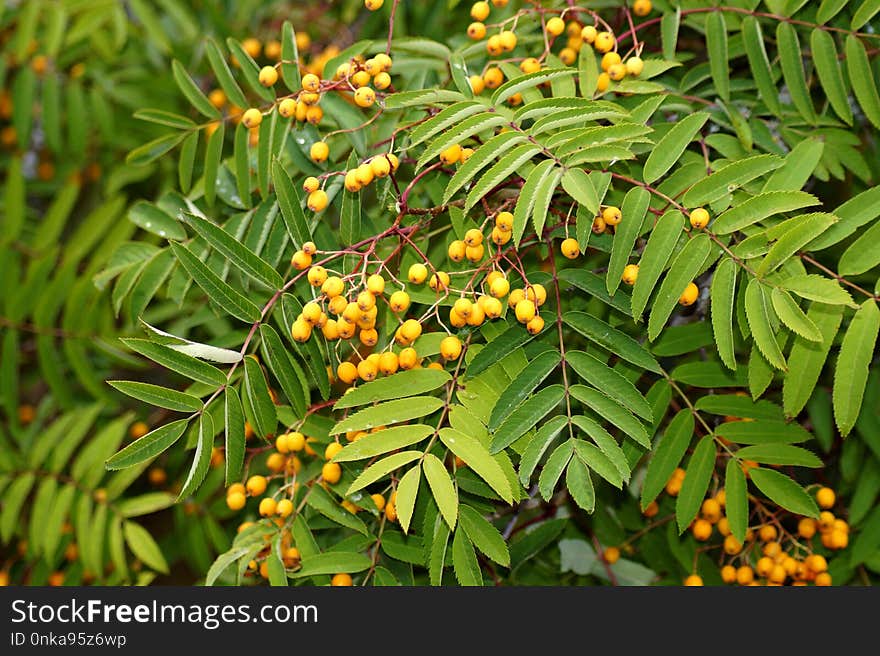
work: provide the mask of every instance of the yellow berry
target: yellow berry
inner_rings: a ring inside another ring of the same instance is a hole
[[[475,21],[470,24],[467,29],[467,34],[471,39],[476,40],[480,40],[484,38],[486,34],[486,27],[483,23],[479,21]]]
[[[479,95],[486,88],[486,84],[482,76],[477,75],[473,75],[468,78],[472,90],[475,95]]]
[[[473,4],[470,11],[470,14],[473,19],[479,21],[485,21],[490,13],[489,3],[482,0]]]
[[[461,156],[462,147],[458,144],[454,144],[441,152],[439,156],[441,162],[447,166],[458,162]]]
[[[541,69],[541,65],[539,60],[533,57],[530,57],[523,60],[520,65],[522,72],[527,74],[536,72]]]
[[[283,518],[287,518],[293,513],[294,507],[292,501],[289,499],[283,499],[277,503],[276,508],[276,514]]]
[[[640,57],[634,56],[628,59],[625,63],[626,68],[628,73],[634,77],[638,77],[642,73],[644,66],[643,60]]]
[[[581,33],[581,37],[584,42],[591,44],[595,41],[598,32],[595,27],[591,25],[587,25],[582,28]]]
[[[704,228],[708,225],[710,217],[708,212],[703,208],[697,208],[691,212],[689,220],[692,227],[699,230]]]
[[[263,66],[259,72],[258,79],[261,85],[267,87],[271,87],[277,82],[278,76],[278,72],[274,66]]]
[[[679,303],[684,306],[690,306],[696,301],[699,295],[699,288],[694,282],[689,283],[679,299]]]
[[[517,38],[514,32],[507,30],[499,34],[500,43],[503,51],[509,52],[515,49],[517,42]]]
[[[597,51],[601,53],[606,53],[612,50],[617,42],[614,37],[610,32],[604,31],[599,33],[598,33],[594,41],[594,46]]]
[[[688,576],[684,581],[684,586],[691,587],[696,587],[703,586],[703,581],[701,577],[695,574]]]
[[[620,209],[614,206],[609,206],[603,210],[602,217],[606,225],[610,225],[615,226],[619,224],[622,219],[622,215]]]
[[[634,285],[637,279],[639,271],[639,265],[635,264],[630,264],[625,267],[621,277],[621,280],[626,284],[631,286]]]
[[[277,507],[277,503],[274,499],[270,497],[266,497],[260,501],[259,506],[259,514],[264,517],[268,517],[274,515],[276,511]]]
[[[614,564],[619,560],[620,554],[620,548],[612,546],[606,548],[603,552],[602,557],[605,562],[609,564]]]
[[[407,293],[403,291],[396,291],[389,297],[389,304],[392,310],[397,313],[401,313],[406,311],[410,304],[410,299]]]
[[[408,271],[408,280],[414,284],[422,284],[426,280],[428,273],[427,267],[421,263],[416,263],[411,265]]]
[[[249,478],[246,482],[245,486],[248,493],[252,496],[258,496],[263,494],[267,487],[267,479],[260,475],[256,475]]]
[[[564,240],[561,244],[561,252],[563,256],[569,259],[576,259],[580,253],[580,246],[577,239],[569,237]]]
[[[256,108],[250,108],[243,113],[241,120],[242,122],[248,129],[258,127],[262,121],[263,116],[260,110]]]
[[[371,11],[375,11],[381,8],[384,4],[384,0],[364,0],[364,5],[367,10]]]
[[[558,36],[562,34],[565,30],[565,22],[561,17],[554,16],[547,21],[546,26],[546,31],[550,34],[554,36]]]
[[[375,93],[370,87],[361,87],[355,91],[354,98],[356,104],[362,108],[369,108],[374,104],[376,99]]]
[[[246,505],[246,498],[244,493],[240,492],[234,492],[227,495],[226,502],[229,509],[235,511],[241,510]]]
[[[602,57],[601,62],[601,69],[606,72],[609,72],[610,68],[615,65],[621,63],[621,58],[619,54],[615,52],[608,52]]]
[[[829,509],[833,507],[836,501],[836,496],[833,490],[828,487],[821,487],[816,493],[816,498],[819,506],[823,509]]]
[[[443,339],[440,344],[440,354],[446,361],[457,360],[461,354],[462,348],[461,342],[456,336],[450,335]]]
[[[651,12],[652,8],[652,4],[651,0],[635,0],[632,7],[633,12],[636,16],[643,17],[647,15]]]
[[[333,462],[326,462],[322,468],[322,476],[323,480],[332,485],[338,482],[341,478],[342,470],[340,464]]]
[[[495,89],[503,83],[504,79],[503,73],[498,67],[494,67],[487,70],[483,75],[483,80],[485,87],[491,90]]]
[[[526,323],[535,317],[536,312],[535,303],[532,301],[527,299],[523,299],[516,304],[515,309],[515,313],[518,321],[522,323]]]
[[[319,189],[309,195],[307,199],[307,205],[309,209],[315,212],[319,212],[326,208],[328,203],[328,197],[325,191]]]
[[[318,76],[312,73],[308,73],[302,77],[301,84],[303,90],[314,93],[320,89],[321,80]]]

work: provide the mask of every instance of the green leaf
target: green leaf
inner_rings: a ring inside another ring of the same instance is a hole
[[[202,409],[203,405],[200,399],[189,394],[151,384],[131,381],[111,381],[108,384],[125,394],[148,404],[180,412],[196,412]]]
[[[280,546],[276,541],[270,550],[266,560],[267,564],[269,582],[271,587],[286,587],[288,583],[287,575],[285,570],[285,566],[279,553]]]
[[[834,39],[829,32],[816,28],[811,31],[810,46],[814,64],[819,80],[826,95],[836,114],[848,125],[852,125],[853,119],[852,111],[849,104],[848,95],[838,57],[838,53]],[[876,6],[880,10],[880,3]]]
[[[573,452],[574,440],[569,439],[554,450],[547,459],[543,466],[538,482],[539,488],[539,492],[544,500],[548,501],[552,496],[560,477],[571,459]]]
[[[422,463],[422,467],[433,496],[444,519],[451,530],[455,528],[456,521],[459,511],[459,501],[457,491],[442,461],[431,453],[426,453]]]
[[[493,434],[490,449],[490,453],[498,453],[509,446],[532,428],[554,409],[565,396],[565,389],[560,385],[552,385],[541,390],[516,407]]]
[[[572,168],[565,171],[561,181],[564,190],[581,205],[587,208],[592,215],[599,214],[599,199],[590,178],[584,170],[577,168]]]
[[[864,562],[870,558],[875,554],[880,543],[880,506],[876,506],[862,524],[860,530],[853,543],[850,555],[850,562],[853,567]]]
[[[290,21],[285,20],[282,26],[282,62],[280,68],[281,76],[285,84],[291,92],[298,92],[301,88],[301,83],[300,62],[298,50],[296,43],[296,36],[295,31]]]
[[[219,168],[223,150],[223,146],[225,135],[225,125],[221,122],[216,130],[212,133],[207,142],[204,166],[204,193],[205,199],[209,207],[213,206],[215,200],[217,189]]]
[[[870,365],[873,359],[880,327],[880,310],[873,299],[868,299],[862,304],[850,323],[844,336],[835,368],[833,391],[833,402],[835,421],[842,435],[847,436],[855,424],[861,408]]]
[[[715,430],[715,434],[737,444],[797,443],[812,440],[812,435],[796,423],[786,423],[782,421],[768,420],[756,420],[747,422],[728,422],[720,424]]]
[[[649,192],[641,187],[633,187],[625,196],[621,209],[623,218],[620,224],[616,226],[606,278],[606,288],[610,295],[615,293],[621,283],[621,277],[640,233],[651,198]]]
[[[813,213],[800,216],[795,219],[796,223],[783,234],[778,239],[756,269],[757,275],[762,276],[778,268],[816,237],[820,235],[838,220],[834,215],[825,213]]]
[[[630,480],[631,471],[626,454],[614,438],[596,421],[586,416],[575,416],[571,418],[571,422],[592,439],[596,445],[618,472],[621,480],[626,482]],[[578,443],[574,443],[576,450]]]
[[[735,394],[712,394],[701,397],[695,404],[696,410],[718,415],[754,419],[765,419],[783,421],[783,414],[778,405],[769,401],[754,401],[747,396],[742,396]]]
[[[208,99],[189,75],[185,68],[177,59],[172,61],[172,68],[173,76],[177,84],[181,91],[193,107],[203,115],[211,119],[221,119],[222,116],[219,110],[212,105]]]
[[[777,25],[776,34],[779,57],[785,83],[794,104],[801,116],[810,124],[816,124],[816,117],[803,69],[803,54],[801,50],[796,29],[789,23],[780,21]]]
[[[880,2],[877,0],[864,0],[854,14],[850,26],[851,30],[858,30],[865,26],[880,10]]]
[[[682,483],[680,492],[676,500],[676,519],[680,535],[686,530],[696,516],[705,497],[715,465],[716,457],[716,449],[714,439],[710,436],[704,436],[696,446],[686,469],[686,475]]]
[[[590,477],[589,470],[585,462],[579,457],[570,459],[566,468],[566,486],[570,495],[577,505],[588,513],[592,513],[595,509],[595,493],[592,481]]]
[[[672,262],[655,298],[649,317],[648,326],[648,337],[652,342],[659,335],[678,302],[680,297],[690,282],[692,282],[701,269],[711,250],[711,241],[706,233],[701,233],[690,239]]]
[[[798,191],[805,185],[819,165],[825,148],[825,142],[819,138],[812,137],[804,139],[795,145],[785,157],[783,165],[774,172],[766,182],[763,188],[763,192],[780,191]]]
[[[305,497],[307,505],[320,513],[332,521],[338,524],[352,529],[363,535],[369,535],[369,532],[364,524],[359,518],[343,508],[335,498],[321,486],[314,485],[307,497]]]
[[[835,280],[816,274],[790,276],[779,283],[781,287],[803,298],[829,305],[853,305],[852,296]]]
[[[167,346],[143,339],[131,338],[125,338],[120,340],[128,347],[164,367],[193,380],[209,385],[220,386],[226,384],[226,375],[215,367]]]
[[[249,55],[240,42],[230,37],[226,41],[228,48],[235,57],[239,64],[239,70],[244,77],[248,85],[255,94],[267,102],[273,102],[275,99],[275,94],[273,90],[262,85],[259,81],[259,67],[251,56]]]
[[[764,154],[745,158],[727,164],[692,186],[682,197],[683,204],[687,207],[697,207],[714,202],[740,188],[747,183],[781,166],[785,161],[773,154]]]
[[[557,415],[545,422],[535,433],[522,455],[519,466],[519,479],[524,486],[528,484],[536,467],[544,454],[559,434],[568,424],[568,417],[563,415]]]
[[[224,391],[224,416],[225,438],[225,482],[227,487],[239,479],[243,467],[246,447],[245,422],[243,410],[239,396],[234,387],[227,386]]]
[[[461,526],[474,546],[496,563],[505,567],[510,567],[510,557],[508,548],[500,532],[478,512],[468,505],[461,505],[460,510],[460,518]]]
[[[532,211],[532,222],[537,236],[542,239],[547,217],[553,196],[559,185],[563,175],[563,170],[555,167],[550,170],[549,175],[537,191],[534,204]]]
[[[659,364],[647,350],[630,336],[612,327],[603,321],[587,313],[578,311],[568,311],[563,316],[563,321],[576,331],[620,358],[645,369],[657,373],[662,371]]]
[[[717,267],[713,277],[710,294],[711,302],[711,318],[714,336],[719,355],[724,365],[734,371],[737,366],[734,347],[733,326],[733,320],[736,284],[738,269],[736,262],[731,258],[723,258]]]
[[[661,216],[656,222],[650,234],[639,263],[639,274],[634,285],[631,300],[633,319],[640,320],[653,290],[674,251],[675,247],[683,234],[683,216],[679,210],[670,210]],[[656,146],[652,153],[657,153]]]
[[[338,551],[329,551],[305,557],[301,560],[301,567],[289,576],[296,579],[314,576],[341,573],[356,573],[369,569],[373,561],[365,554],[356,552]]]
[[[483,586],[482,576],[474,548],[464,530],[460,526],[454,533],[452,549],[453,568],[459,584],[463,586]]]
[[[536,165],[528,175],[521,190],[514,210],[513,231],[514,245],[519,245],[528,223],[529,218],[532,214],[539,191],[543,189],[555,170],[555,162],[550,159],[546,159]]]
[[[880,96],[878,92],[874,74],[864,45],[858,37],[848,34],[846,40],[845,49],[847,68],[854,94],[865,115],[876,128],[880,129]]]
[[[450,105],[417,126],[410,133],[410,145],[415,147],[469,117],[487,110],[485,104],[471,100],[465,100]]]
[[[154,161],[172,149],[187,136],[185,132],[176,132],[164,135],[153,140],[129,152],[126,157],[125,162],[133,166],[144,166]]]
[[[647,421],[652,421],[652,410],[650,405],[641,393],[629,379],[597,358],[585,352],[573,350],[566,353],[566,361],[575,371],[579,376],[591,385]]]
[[[712,224],[712,230],[719,235],[729,234],[743,229],[777,214],[819,204],[819,200],[811,194],[801,191],[770,191],[752,197],[732,207],[720,215]]]
[[[355,492],[379,480],[393,471],[423,456],[423,453],[419,451],[403,451],[384,458],[366,468],[355,480],[346,492],[346,496],[349,496]]]
[[[204,411],[199,418],[198,431],[198,439],[192,464],[186,479],[177,498],[178,503],[195,492],[204,480],[209,468],[212,454],[214,429],[210,413]]]
[[[566,67],[562,68],[547,68],[531,73],[519,76],[506,82],[497,88],[491,96],[490,101],[493,106],[497,106],[507,100],[515,94],[562,77],[575,74],[575,70],[571,68]]]
[[[242,389],[243,395],[242,399],[245,410],[250,409],[250,413],[245,414],[252,416],[254,423],[254,431],[260,438],[266,438],[275,434],[277,423],[276,409],[271,397],[266,379],[261,366],[255,355],[244,357],[244,381]]]
[[[822,335],[815,323],[806,315],[788,293],[778,288],[773,288],[771,296],[774,309],[780,320],[790,329],[798,335],[809,341],[822,342]]]
[[[674,12],[670,11],[664,13],[661,19],[661,39],[663,58],[667,60],[671,60],[675,59],[675,55],[681,18],[681,8],[676,8]]]
[[[183,140],[178,163],[178,176],[180,189],[184,194],[188,194],[191,188],[193,171],[195,162],[195,158],[199,140],[200,131],[194,131]]]
[[[298,416],[305,416],[309,403],[309,390],[308,383],[305,373],[294,359],[290,357],[279,335],[270,325],[265,323],[260,326],[261,350],[264,362],[280,384],[283,392],[290,402],[292,408]]]
[[[483,144],[476,147],[474,152],[467,161],[459,166],[447,185],[443,197],[443,203],[448,203],[455,193],[465,186],[481,171],[491,162],[496,160],[513,147],[526,141],[527,137],[523,133],[515,132],[505,132],[494,136]],[[553,160],[545,160],[551,164]],[[525,188],[520,196],[522,199]]]
[[[749,504],[747,493],[747,483],[739,461],[732,457],[726,465],[725,482],[725,495],[726,499],[725,508],[731,533],[741,544],[745,544],[748,525]]]
[[[880,216],[880,186],[875,186],[855,195],[834,210],[833,214],[839,218],[839,222],[834,225],[810,244],[810,250],[822,250],[843,240],[853,233],[860,227]]]
[[[494,129],[508,122],[507,118],[498,114],[486,111],[469,117],[448,129],[444,133],[433,139],[423,152],[417,163],[416,168],[420,169],[453,144],[460,143],[478,133]]]
[[[502,392],[494,406],[488,422],[488,430],[495,431],[504,422],[547,377],[558,365],[560,361],[560,355],[555,349],[541,354],[529,363],[510,383]]]
[[[777,116],[782,116],[782,108],[778,96],[778,90],[771,71],[770,64],[765,47],[765,38],[762,32],[759,21],[754,16],[746,16],[742,22],[742,32],[744,49],[748,59],[750,68],[758,90],[759,96],[771,113]]]
[[[398,516],[398,520],[404,533],[408,533],[414,510],[421,477],[421,468],[418,466],[414,466],[407,471],[401,478],[397,486],[397,500],[396,505]]]
[[[814,467],[820,467],[824,464],[815,454],[803,448],[792,445],[776,443],[778,444],[764,444],[749,446],[739,449],[736,453],[737,458],[754,461],[763,464]]]
[[[169,570],[168,565],[158,545],[148,531],[140,525],[131,521],[126,521],[122,524],[125,541],[133,554],[149,567],[160,572],[167,574]]]
[[[19,520],[20,511],[35,481],[35,474],[27,472],[16,476],[13,482],[4,492],[4,502],[0,517],[0,537],[5,545],[14,534],[16,526],[25,524]]]
[[[761,353],[771,365],[778,369],[786,370],[787,365],[777,340],[773,326],[775,318],[775,313],[772,308],[768,289],[756,278],[751,278],[745,291],[745,310],[754,341]]]
[[[813,302],[806,315],[818,328],[821,338],[819,343],[809,341],[802,338],[795,338],[789,357],[789,368],[783,384],[783,399],[786,416],[796,417],[806,405],[810,398],[826,361],[843,316],[843,306]]]
[[[730,83],[728,65],[729,60],[728,49],[727,29],[723,12],[710,12],[706,20],[706,44],[711,74],[716,91],[724,101],[730,101]]]
[[[625,314],[630,314],[630,299],[626,293],[619,291],[612,296],[607,293],[603,279],[593,272],[580,268],[564,268],[558,272],[558,276],[561,281],[568,283],[587,293],[588,295]],[[590,227],[592,223],[592,216],[580,215],[579,207],[579,219]],[[584,241],[581,245],[583,253],[586,249],[587,241],[579,238],[579,242]],[[585,226],[587,235],[591,234],[591,229]]]
[[[149,492],[135,497],[125,498],[117,504],[117,509],[122,516],[126,518],[141,516],[159,511],[172,506],[175,502],[175,495],[165,492]]]
[[[483,444],[474,437],[452,428],[444,428],[439,431],[440,439],[447,448],[460,458],[497,493],[508,503],[512,503],[513,496],[510,484],[503,470]]]
[[[858,275],[864,273],[880,264],[880,256],[876,247],[877,241],[880,237],[880,221],[866,230],[854,241],[850,244],[840,257],[838,264],[838,271],[840,275],[845,276]]]
[[[223,54],[219,46],[213,38],[208,38],[205,43],[205,49],[210,65],[219,84],[230,103],[241,108],[246,108],[251,105],[235,80]]]
[[[818,519],[819,511],[815,501],[801,486],[789,477],[772,469],[762,468],[752,468],[749,472],[751,480],[760,491],[773,501],[784,508],[796,514]]]
[[[106,468],[112,470],[124,469],[144,462],[151,459],[166,450],[179,439],[188,425],[189,419],[181,419],[159,427],[125,447],[107,460],[105,464]]]
[[[433,391],[439,388],[451,379],[451,375],[445,371],[424,368],[398,372],[390,376],[372,381],[356,388],[339,399],[334,406],[336,410],[389,400],[410,397]]]
[[[534,336],[523,330],[521,325],[515,324],[509,326],[504,332],[490,341],[470,362],[466,370],[467,378],[474,378],[507,355],[530,341]]]
[[[650,184],[665,175],[681,157],[685,150],[704,126],[709,117],[708,112],[698,112],[689,115],[677,122],[657,143],[652,149],[645,163],[643,173],[643,179],[646,183]],[[727,66],[726,59],[723,64],[726,74]],[[710,15],[722,15],[714,13]]]
[[[288,174],[280,163],[276,159],[271,165],[272,177],[272,182],[276,192],[281,213],[291,240],[297,248],[301,248],[303,244],[311,239],[311,231],[303,211],[300,195]]]
[[[174,254],[189,274],[199,286],[210,298],[227,312],[243,321],[253,323],[260,319],[261,313],[258,307],[244,295],[234,289],[217,275],[188,248],[179,242],[171,242],[171,248]]]
[[[423,440],[434,432],[434,427],[420,424],[413,424],[389,428],[369,434],[346,446],[333,458],[334,462],[344,462],[365,459],[385,454],[417,443]]]
[[[643,510],[661,493],[672,474],[681,461],[689,445],[694,434],[694,417],[690,410],[685,409],[678,412],[670,422],[663,437],[658,444],[648,465],[641,492],[641,506]]]
[[[572,396],[593,411],[600,417],[617,427],[635,441],[646,448],[650,448],[650,438],[643,424],[625,408],[616,401],[603,393],[583,385],[572,385],[569,390]]]
[[[514,147],[511,151],[503,155],[496,164],[487,171],[475,182],[467,196],[464,208],[466,212],[479,202],[485,195],[512,174],[520,170],[522,166],[541,150],[540,146],[529,143],[525,143]]]

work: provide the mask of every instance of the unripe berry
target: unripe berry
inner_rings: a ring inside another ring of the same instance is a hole
[[[485,21],[490,13],[489,3],[482,0],[473,4],[470,11],[470,14],[473,19],[479,21]]]
[[[352,384],[358,377],[357,367],[352,363],[346,361],[339,364],[336,374],[339,380],[346,384]]]
[[[246,503],[246,496],[241,492],[234,492],[227,495],[226,502],[227,506],[230,510],[237,511],[243,509]]]
[[[522,323],[526,323],[532,319],[536,315],[535,303],[532,301],[527,299],[523,299],[516,304],[515,309],[515,313],[518,321]]]
[[[626,284],[631,286],[634,285],[637,279],[639,271],[639,265],[635,264],[630,264],[625,267],[621,277],[621,280]]]
[[[816,493],[817,504],[823,509],[831,509],[835,504],[836,500],[836,496],[833,490],[828,487],[821,487]]]
[[[550,34],[554,36],[558,36],[562,34],[565,30],[565,21],[561,18],[557,16],[554,16],[547,21],[546,26],[546,31]]]
[[[601,53],[606,53],[610,51],[614,48],[616,41],[613,35],[610,32],[604,31],[597,34],[593,44],[596,50]]]
[[[339,482],[341,478],[342,472],[341,466],[337,463],[333,462],[326,462],[322,468],[322,477],[324,481],[332,485]]]
[[[250,108],[243,113],[241,121],[248,129],[258,127],[262,121],[263,116],[260,110],[256,108]]]
[[[427,267],[421,263],[415,263],[408,269],[408,280],[414,284],[421,284],[426,280],[428,273]]]
[[[562,241],[560,248],[563,256],[569,259],[576,259],[580,253],[580,247],[578,242],[576,239],[569,237]]]
[[[461,262],[465,257],[466,243],[460,240],[454,240],[449,244],[447,254],[450,260],[454,262]]]
[[[696,229],[703,229],[709,224],[709,214],[704,208],[697,208],[691,212],[689,220],[692,227]]]
[[[627,73],[634,77],[638,77],[642,73],[644,66],[643,60],[640,57],[634,56],[628,59],[625,63]]]
[[[520,65],[520,68],[522,72],[527,74],[536,72],[541,69],[541,65],[539,60],[533,57],[530,57],[523,60]]]
[[[419,360],[416,350],[410,346],[406,348],[402,349],[398,356],[398,361],[400,369],[409,370],[413,368],[418,364]]]
[[[314,93],[319,91],[321,82],[319,77],[311,72],[302,77],[301,84],[303,90]]]
[[[620,209],[614,206],[609,206],[604,209],[602,213],[602,217],[606,224],[607,225],[615,226],[619,224],[622,219],[622,215]]]
[[[679,298],[679,303],[683,306],[690,306],[696,301],[699,295],[699,288],[694,282],[690,282]]]
[[[370,87],[361,87],[355,91],[354,98],[356,104],[362,108],[369,108],[374,104],[376,99],[375,93]]]
[[[385,352],[380,355],[378,366],[379,369],[383,374],[390,375],[396,372],[399,367],[399,359],[397,354],[393,352]]]
[[[647,15],[651,12],[652,8],[652,4],[651,0],[635,0],[632,7],[633,12],[636,16],[643,17]]]
[[[467,34],[471,39],[476,40],[480,40],[484,38],[486,34],[486,28],[483,22],[475,21],[470,24],[467,29]]]
[[[325,191],[319,189],[309,195],[307,199],[307,205],[309,209],[315,212],[319,212],[326,208],[328,203],[328,197]]]
[[[493,90],[502,84],[504,80],[503,72],[498,67],[494,67],[487,70],[486,71],[483,76],[483,81],[486,88]]]
[[[326,161],[329,155],[329,146],[324,141],[317,141],[312,144],[310,148],[310,157],[314,162],[319,163]]]
[[[267,485],[267,479],[260,475],[256,475],[250,477],[246,482],[245,486],[248,493],[252,496],[260,496],[266,491]]]
[[[410,304],[410,299],[407,293],[403,291],[396,291],[389,297],[389,304],[392,310],[396,313],[401,313],[406,311]]]
[[[458,144],[454,144],[441,152],[439,156],[441,162],[445,165],[452,165],[460,160],[462,147]]]
[[[259,72],[258,78],[261,85],[267,87],[271,87],[277,82],[278,76],[278,72],[274,66],[264,66]]]

